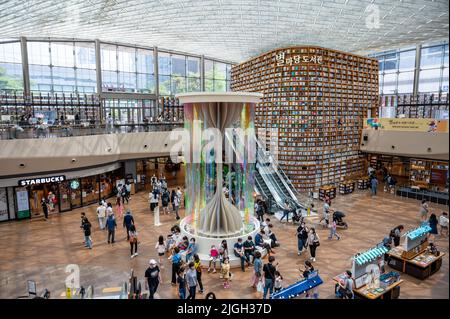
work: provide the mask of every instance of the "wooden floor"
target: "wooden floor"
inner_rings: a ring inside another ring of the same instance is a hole
[[[64,298],[60,295],[65,291],[66,265],[75,264],[80,266],[81,286],[94,285],[95,296],[109,296],[102,292],[104,288],[117,287],[127,280],[130,269],[134,269],[141,281],[150,258],[157,258],[154,247],[158,235],[167,235],[175,220],[173,215],[161,216],[162,227],[153,227],[153,217],[149,210],[147,202],[147,193],[142,192],[132,196],[129,207],[133,212],[140,237],[139,256],[130,260],[129,245],[125,238],[126,234],[121,226],[117,232],[117,242],[113,245],[107,245],[105,232],[99,230],[95,215],[96,205],[52,216],[49,221],[38,219],[0,223],[0,298],[13,298],[26,294],[26,280],[31,279],[37,281],[38,293],[45,288],[50,290],[53,298]],[[333,208],[346,213],[350,229],[338,231],[342,237],[340,241],[334,240],[327,240],[328,230],[318,227],[322,245],[318,248],[316,266],[325,283],[319,287],[320,298],[334,298],[334,284],[331,278],[351,267],[351,256],[376,244],[396,225],[403,224],[407,230],[419,224],[419,201],[382,194],[372,199],[367,192],[360,191],[353,194],[338,197],[333,202]],[[402,284],[400,298],[449,298],[449,281],[448,238],[443,239],[438,237],[436,241],[440,250],[445,253],[441,270],[430,278],[423,281],[401,274],[405,282]],[[299,279],[299,269],[309,255],[297,256],[295,231],[296,227],[274,221],[275,231],[281,242],[281,247],[276,249],[276,258],[280,264],[280,271],[284,278],[284,286],[294,283]],[[223,290],[218,274],[204,274],[203,279],[206,292],[212,291],[220,298],[262,298],[250,288],[251,269],[244,273],[236,268],[230,290]],[[80,214],[84,210],[94,225],[93,238],[94,246],[91,251],[83,247],[83,235],[80,229]],[[176,289],[170,285],[170,264],[166,259],[162,265],[163,281],[159,288],[157,298],[177,298]],[[432,210],[439,214],[448,207],[432,205]],[[312,219],[307,223],[315,224],[318,220]]]

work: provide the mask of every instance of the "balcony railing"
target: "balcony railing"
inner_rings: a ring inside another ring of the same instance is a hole
[[[153,122],[155,123],[139,124],[116,124],[111,126],[103,124],[92,124],[88,123],[79,125],[44,125],[40,124],[36,125],[26,125],[22,126],[15,124],[0,124],[0,140],[17,139],[48,138],[79,136],[109,134],[135,133],[140,132],[169,131],[174,129],[183,127],[183,123],[179,122]]]

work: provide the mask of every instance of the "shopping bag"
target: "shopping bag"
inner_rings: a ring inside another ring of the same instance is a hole
[[[264,288],[264,284],[263,281],[260,280],[257,285],[257,290],[258,292],[263,293]]]

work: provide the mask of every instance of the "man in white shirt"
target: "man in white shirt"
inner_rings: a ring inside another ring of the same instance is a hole
[[[441,236],[444,236],[444,232],[445,233],[445,237],[448,237],[449,231],[448,232],[448,227],[449,221],[447,212],[443,212],[441,216],[439,218],[439,224],[441,228]]]
[[[105,225],[106,211],[106,207],[101,203],[99,203],[99,205],[96,211],[97,213],[100,229],[103,230],[105,229]]]

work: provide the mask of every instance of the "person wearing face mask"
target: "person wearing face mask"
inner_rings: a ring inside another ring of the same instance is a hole
[[[308,237],[308,233],[309,231],[307,227],[306,226],[305,222],[302,222],[298,228],[296,233],[298,246],[298,255],[300,256],[306,246],[307,241]]]
[[[197,254],[198,248],[196,243],[195,238],[191,238],[189,244],[187,248],[186,255],[186,262],[188,263],[195,254]]]

